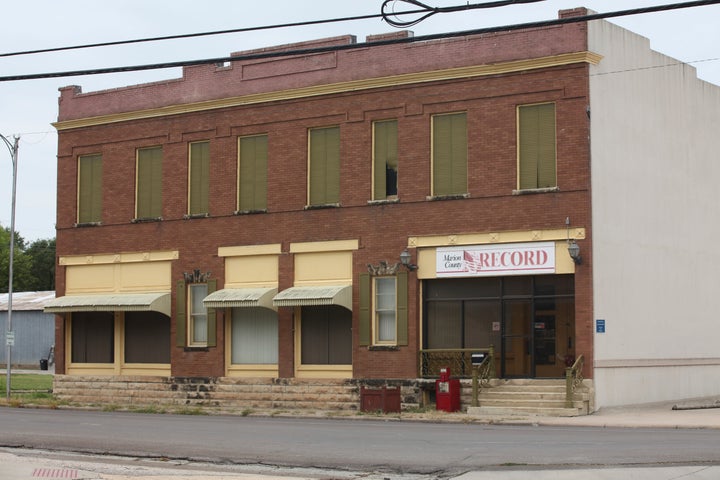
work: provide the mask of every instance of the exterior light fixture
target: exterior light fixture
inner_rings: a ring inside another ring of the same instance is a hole
[[[412,271],[417,270],[418,266],[414,264],[411,263],[411,260],[412,256],[410,252],[406,249],[404,249],[400,255],[400,263],[410,271]]]
[[[565,224],[566,222],[567,239],[568,249],[568,253],[571,258],[576,265],[582,264],[582,258],[580,253],[580,249],[579,245],[575,241],[575,240],[570,238],[570,217],[566,217]]]
[[[580,252],[580,246],[573,240],[568,240],[568,251],[569,255],[572,259],[575,264],[578,265],[582,263],[582,258]]]

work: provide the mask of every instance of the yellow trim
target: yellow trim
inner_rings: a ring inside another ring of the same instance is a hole
[[[226,377],[245,378],[278,378],[279,374],[279,370],[277,364],[239,365],[232,365],[228,363],[228,367],[226,373]]]
[[[259,255],[280,254],[281,252],[281,244],[268,244],[264,245],[233,246],[225,247],[218,247],[218,256],[222,257],[243,256]]]
[[[500,244],[509,243],[522,243],[544,241],[553,241],[555,245],[555,274],[575,273],[575,264],[567,253],[567,238],[578,240],[585,239],[586,235],[585,227],[575,227],[568,229],[539,230],[500,232],[476,234],[440,235],[434,236],[410,237],[407,246],[417,248],[418,279],[431,279],[436,278],[436,248],[452,246]]]
[[[300,365],[296,370],[296,378],[306,379],[313,378],[324,378],[341,379],[352,378],[352,365]]]
[[[564,228],[558,229],[498,232],[467,234],[460,234],[438,235],[411,237],[408,238],[408,247],[413,248],[437,247],[463,245],[472,245],[502,243],[517,243],[539,241],[548,241],[567,240],[569,234],[570,239],[580,240],[585,239],[586,231],[584,227],[573,227],[569,229]]]
[[[314,242],[290,243],[290,253],[307,253],[320,252],[343,251],[357,250],[359,247],[359,240],[340,240],[336,241]]]
[[[511,73],[581,63],[598,64],[603,56],[592,52],[584,51],[530,59],[413,73],[366,79],[263,93],[175,105],[151,109],[105,115],[56,122],[52,125],[59,131],[136,120],[191,113],[218,109],[263,103],[297,99],[348,92],[414,84]]]
[[[101,264],[126,263],[149,262],[174,260],[179,258],[179,251],[173,250],[171,251],[154,251],[125,253],[84,255],[62,256],[59,259],[59,265],[65,266],[78,265]]]

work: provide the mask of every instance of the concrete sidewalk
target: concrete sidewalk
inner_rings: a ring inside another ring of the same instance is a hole
[[[720,396],[616,407],[602,408],[590,415],[574,417],[553,417],[526,415],[490,415],[470,416],[463,412],[450,413],[431,411],[420,413],[401,413],[399,419],[411,421],[432,421],[465,422],[472,421],[480,423],[548,425],[567,426],[650,428],[705,428],[720,429]],[[34,370],[19,370],[13,369],[12,373],[54,374],[54,364],[48,371]],[[284,416],[321,416],[317,411],[296,411]],[[5,369],[0,369],[0,375],[6,375]],[[256,411],[253,415],[263,415],[261,411]],[[362,418],[377,418],[370,415]],[[274,412],[267,412],[268,416]],[[389,418],[394,414],[388,414]]]

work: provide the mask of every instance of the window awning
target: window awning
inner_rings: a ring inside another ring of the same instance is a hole
[[[96,311],[156,311],[171,317],[171,293],[164,292],[162,293],[131,293],[123,294],[119,293],[87,295],[69,295],[56,298],[45,305],[44,312],[49,313],[83,312]]]
[[[242,288],[232,289],[219,289],[204,298],[203,303],[206,308],[222,308],[245,307],[263,307],[276,310],[273,304],[273,298],[277,293],[277,288]]]
[[[352,310],[352,285],[326,285],[324,286],[297,286],[284,290],[276,295],[273,300],[273,305],[277,307],[298,306],[306,306],[337,305],[342,306],[349,310]]]

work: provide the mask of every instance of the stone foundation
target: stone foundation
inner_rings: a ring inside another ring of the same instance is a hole
[[[268,411],[315,410],[350,412],[361,410],[360,387],[380,387],[385,386],[401,388],[401,406],[403,410],[432,406],[435,386],[434,380],[418,379],[397,380],[353,379],[307,379],[285,378],[281,379],[216,377],[92,376],[55,375],[54,394],[58,400],[78,404],[123,408],[166,407],[182,408],[209,407],[220,410],[264,410]],[[471,402],[471,385],[469,381],[462,381],[461,409],[465,409]]]

